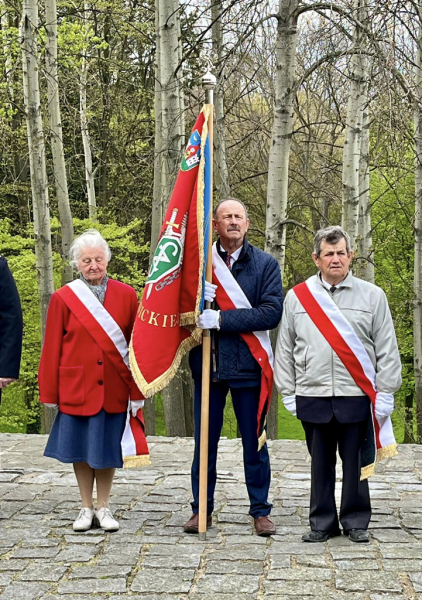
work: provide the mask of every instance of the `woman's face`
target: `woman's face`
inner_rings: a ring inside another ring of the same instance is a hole
[[[78,261],[78,269],[89,283],[93,285],[99,285],[105,276],[108,262],[106,252],[100,248],[85,247],[82,251]]]

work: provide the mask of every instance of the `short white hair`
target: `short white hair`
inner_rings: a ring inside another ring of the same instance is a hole
[[[70,264],[73,268],[78,269],[78,263],[83,250],[88,247],[91,248],[98,248],[104,251],[107,257],[107,264],[111,258],[111,252],[107,242],[97,230],[93,229],[89,229],[85,231],[74,240],[70,248],[69,253]]]

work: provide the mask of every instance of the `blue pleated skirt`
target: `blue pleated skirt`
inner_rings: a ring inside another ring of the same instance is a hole
[[[43,456],[54,458],[64,463],[86,462],[93,469],[121,468],[123,464],[121,445],[121,441],[126,421],[126,413],[106,413],[103,409],[94,416],[79,416],[64,414],[58,410]]]

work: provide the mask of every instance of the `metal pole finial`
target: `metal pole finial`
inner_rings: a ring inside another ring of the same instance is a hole
[[[213,104],[213,91],[215,86],[217,82],[217,78],[208,70],[204,76],[203,74],[202,81],[202,85],[205,91],[206,99],[206,104]]]

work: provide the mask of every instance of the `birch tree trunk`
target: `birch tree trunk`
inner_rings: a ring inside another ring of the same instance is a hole
[[[89,213],[89,218],[95,222],[97,219],[97,208],[93,169],[92,162],[91,144],[87,116],[87,93],[88,65],[86,56],[87,50],[87,40],[89,27],[88,23],[88,19],[90,11],[89,5],[85,1],[84,8],[85,32],[86,45],[83,52],[81,68],[79,91],[80,95],[80,112],[81,132],[84,151],[85,173],[85,177],[87,188],[87,193]]]
[[[47,35],[46,53],[45,57],[48,94],[48,103],[52,154],[55,183],[61,227],[63,268],[62,279],[63,284],[70,282],[73,278],[72,268],[69,264],[69,252],[74,236],[72,217],[69,201],[65,160],[64,154],[62,128],[60,111],[58,77],[57,54],[57,11],[56,0],[45,0],[46,22],[45,27]]]
[[[414,366],[417,424],[417,442],[422,444],[422,1],[419,0],[418,6],[419,18],[419,36],[417,42],[417,52],[415,72],[416,90],[418,102],[415,108],[414,123],[415,133],[415,227],[414,280],[414,309],[413,313],[414,325]]]
[[[293,112],[295,71],[297,36],[297,19],[296,10],[298,6],[298,0],[280,0],[276,51],[277,69],[276,73],[273,127],[269,158],[266,215],[266,239],[265,250],[275,257],[279,264],[282,277],[284,272],[286,233],[286,227],[278,224],[286,219],[288,195],[288,184],[290,151],[293,126]],[[268,418],[267,434],[269,438],[278,439],[278,392],[274,386]],[[273,331],[270,336],[274,345],[277,332]]]
[[[223,86],[224,76],[223,51],[223,37],[222,24],[220,19],[222,11],[222,0],[213,0],[211,3],[212,35],[213,63],[218,69],[217,82],[214,93],[215,130],[214,143],[214,171],[215,175],[214,179],[217,196],[217,201],[226,198],[230,198],[230,194],[229,177],[226,156],[225,131],[224,94]]]
[[[158,0],[159,52],[159,63],[161,106],[161,194],[162,215],[164,213],[178,172],[183,149],[184,134],[183,127],[183,104],[181,100],[181,87],[176,72],[181,56],[181,52],[179,35],[180,29],[179,4],[178,0]],[[163,391],[163,404],[167,436],[186,436],[185,406],[183,393],[184,387],[182,377],[180,371]]]
[[[357,247],[359,211],[359,183],[362,125],[363,108],[365,104],[365,77],[362,51],[364,50],[363,43],[363,33],[360,26],[355,26],[353,41],[353,53],[351,59],[351,75],[350,88],[347,108],[345,136],[343,154],[343,161],[342,184],[343,188],[342,199],[342,225],[350,235],[353,250]],[[358,20],[364,19],[366,8],[366,0],[354,0],[354,14]]]
[[[38,11],[37,0],[24,0],[23,5],[21,29],[24,102],[25,104],[33,206],[36,265],[40,305],[42,338],[44,338],[46,319],[49,301],[54,289],[48,187],[45,158],[45,149],[40,100],[39,81],[39,59],[37,43],[38,21]],[[50,431],[54,416],[54,410],[44,407],[42,422],[44,432]]]
[[[375,273],[372,240],[371,211],[369,190],[370,188],[369,163],[369,120],[368,107],[366,106],[363,111],[362,116],[362,128],[360,154],[359,193],[359,209],[358,232],[358,255],[359,259],[356,265],[356,272],[357,276],[369,282],[375,284]]]
[[[298,0],[280,0],[276,54],[277,66],[275,88],[274,117],[269,157],[266,220],[266,251],[273,255],[279,263],[282,276],[284,271],[285,253],[286,227],[278,225],[286,219],[288,192],[289,161],[293,123],[294,86],[297,38],[297,21],[296,10],[298,6]]]

